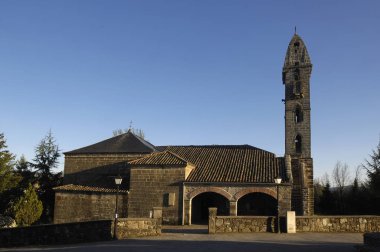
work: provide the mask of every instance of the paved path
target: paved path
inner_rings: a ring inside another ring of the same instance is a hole
[[[246,251],[283,252],[293,251],[318,252],[342,252],[357,251],[354,247],[354,245],[362,244],[363,238],[362,234],[356,233],[308,233],[286,234],[259,233],[241,234],[222,234],[210,235],[206,234],[204,229],[195,227],[183,231],[177,227],[165,227],[164,232],[161,236],[135,239],[94,243],[68,245],[54,246],[45,246],[25,248],[0,249],[0,251],[76,251],[92,251],[96,252],[101,251],[156,252],[168,252],[172,251],[181,252],[188,252],[192,251],[201,252],[225,252],[229,251],[238,252]]]

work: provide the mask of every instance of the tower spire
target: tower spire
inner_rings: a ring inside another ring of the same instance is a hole
[[[299,215],[313,215],[313,161],[311,155],[311,144],[310,91],[310,79],[312,68],[311,61],[304,42],[298,34],[295,26],[295,32],[288,46],[283,69],[282,74],[285,91],[285,154],[290,160],[290,165],[293,179],[292,198],[292,207]]]

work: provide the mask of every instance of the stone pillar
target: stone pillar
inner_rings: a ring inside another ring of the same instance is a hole
[[[237,201],[230,201],[230,216],[237,216]]]
[[[191,225],[191,200],[184,200],[183,214],[183,218],[182,223],[184,225]]]
[[[162,207],[153,207],[153,218],[157,219],[159,219],[157,218],[162,219]]]
[[[208,233],[211,234],[215,234],[216,230],[215,226],[216,222],[217,210],[217,208],[209,208],[209,212],[208,225]]]
[[[162,222],[162,207],[153,207],[152,216],[157,222],[156,230],[157,234],[161,234]]]
[[[293,211],[287,211],[286,222],[286,229],[287,233],[296,233],[296,219],[295,212]]]

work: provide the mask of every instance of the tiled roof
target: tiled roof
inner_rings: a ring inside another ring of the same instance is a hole
[[[165,150],[176,154],[185,160],[195,165],[196,167],[185,181],[190,182],[230,182],[253,183],[273,183],[274,178],[280,175],[284,179],[286,178],[285,173],[285,164],[283,158],[277,158],[273,153],[262,150],[249,145],[212,145],[208,146],[168,146]]]
[[[168,151],[163,151],[165,152],[154,153],[142,158],[129,162],[130,165],[173,165],[186,166],[188,162],[179,156]]]
[[[74,191],[93,192],[99,192],[112,193],[116,193],[117,191],[117,189],[113,188],[107,188],[95,187],[85,186],[69,184],[67,185],[60,186],[53,188],[54,190],[67,191]],[[126,190],[119,190],[119,193],[128,193],[128,191]]]
[[[108,139],[85,147],[64,153],[65,154],[83,154],[116,153],[151,153],[156,151],[154,145],[143,139],[137,136],[130,131],[128,132]]]

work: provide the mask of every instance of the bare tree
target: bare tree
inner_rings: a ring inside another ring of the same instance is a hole
[[[337,188],[339,199],[339,203],[341,212],[345,211],[344,210],[344,204],[343,195],[345,187],[348,185],[350,178],[348,165],[346,163],[342,164],[339,160],[334,167],[332,175],[335,185]]]
[[[130,128],[128,129],[119,129],[113,130],[113,136],[116,136],[127,133],[129,131],[130,131],[135,135],[141,138],[141,139],[148,140],[145,138],[145,134],[143,130],[142,129]]]
[[[330,184],[330,181],[329,176],[327,172],[325,172],[323,176],[320,178],[320,182],[323,187],[324,187],[328,184]]]
[[[348,165],[346,163],[342,164],[342,162],[338,161],[335,166],[333,170],[333,174],[332,175],[335,185],[338,189],[343,191],[343,188],[348,185],[349,181],[350,178]]]

